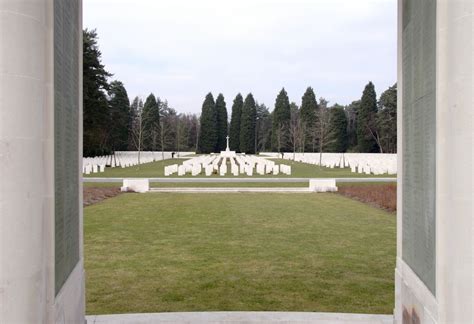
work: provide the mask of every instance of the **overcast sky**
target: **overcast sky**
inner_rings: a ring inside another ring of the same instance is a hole
[[[273,111],[275,97],[283,86],[287,89],[290,99],[299,105],[305,89],[309,86],[313,86],[317,97],[325,97],[331,103],[347,104],[360,98],[363,88],[368,81],[373,81],[378,94],[396,82],[396,0],[110,0],[84,0],[84,28],[97,29],[104,64],[114,77],[124,83],[131,100],[136,96],[145,97],[151,92],[167,101],[180,112],[199,112],[205,95],[210,91],[216,96],[220,92],[224,94],[229,112],[235,95],[240,91],[244,96],[251,91],[257,101],[265,104]]]

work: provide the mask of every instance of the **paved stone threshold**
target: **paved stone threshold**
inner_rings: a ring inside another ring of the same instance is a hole
[[[101,315],[86,316],[88,324],[156,324],[164,323],[183,324],[266,324],[274,323],[281,324],[359,324],[393,324],[394,320],[392,315],[351,314],[339,313],[322,313],[300,312],[183,312],[179,313],[161,313],[139,314]]]

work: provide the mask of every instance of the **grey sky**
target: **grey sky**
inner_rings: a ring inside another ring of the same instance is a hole
[[[298,104],[307,86],[312,86],[318,98],[325,97],[331,103],[347,104],[359,98],[366,83],[373,80],[378,94],[396,82],[396,23],[397,9],[396,0],[163,0],[84,0],[84,28],[97,28],[104,63],[113,76],[124,83],[131,99],[137,95],[145,97],[151,92],[167,101],[180,112],[199,112],[205,95],[211,90],[216,97],[220,91],[224,94],[229,112],[235,95],[240,91],[244,96],[249,92],[253,93],[257,101],[265,103],[272,111],[276,95],[283,86],[287,89],[290,99]]]

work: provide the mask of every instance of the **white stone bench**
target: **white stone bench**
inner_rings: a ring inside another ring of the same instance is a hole
[[[131,191],[139,193],[145,193],[149,191],[149,179],[124,179],[123,182],[123,186],[121,187],[121,191],[128,192],[126,191]]]
[[[338,190],[336,184],[336,180],[334,179],[310,179],[309,184],[309,190],[312,192],[334,192]]]

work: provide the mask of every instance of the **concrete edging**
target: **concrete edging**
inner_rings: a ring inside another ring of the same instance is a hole
[[[162,323],[187,324],[191,323],[196,324],[217,324],[223,323],[227,324],[234,323],[264,324],[268,323],[305,324],[311,323],[316,324],[393,324],[393,315],[350,314],[342,313],[323,313],[301,312],[179,312],[177,313],[122,314],[116,315],[95,315],[87,316],[87,323],[92,324],[143,324]]]

